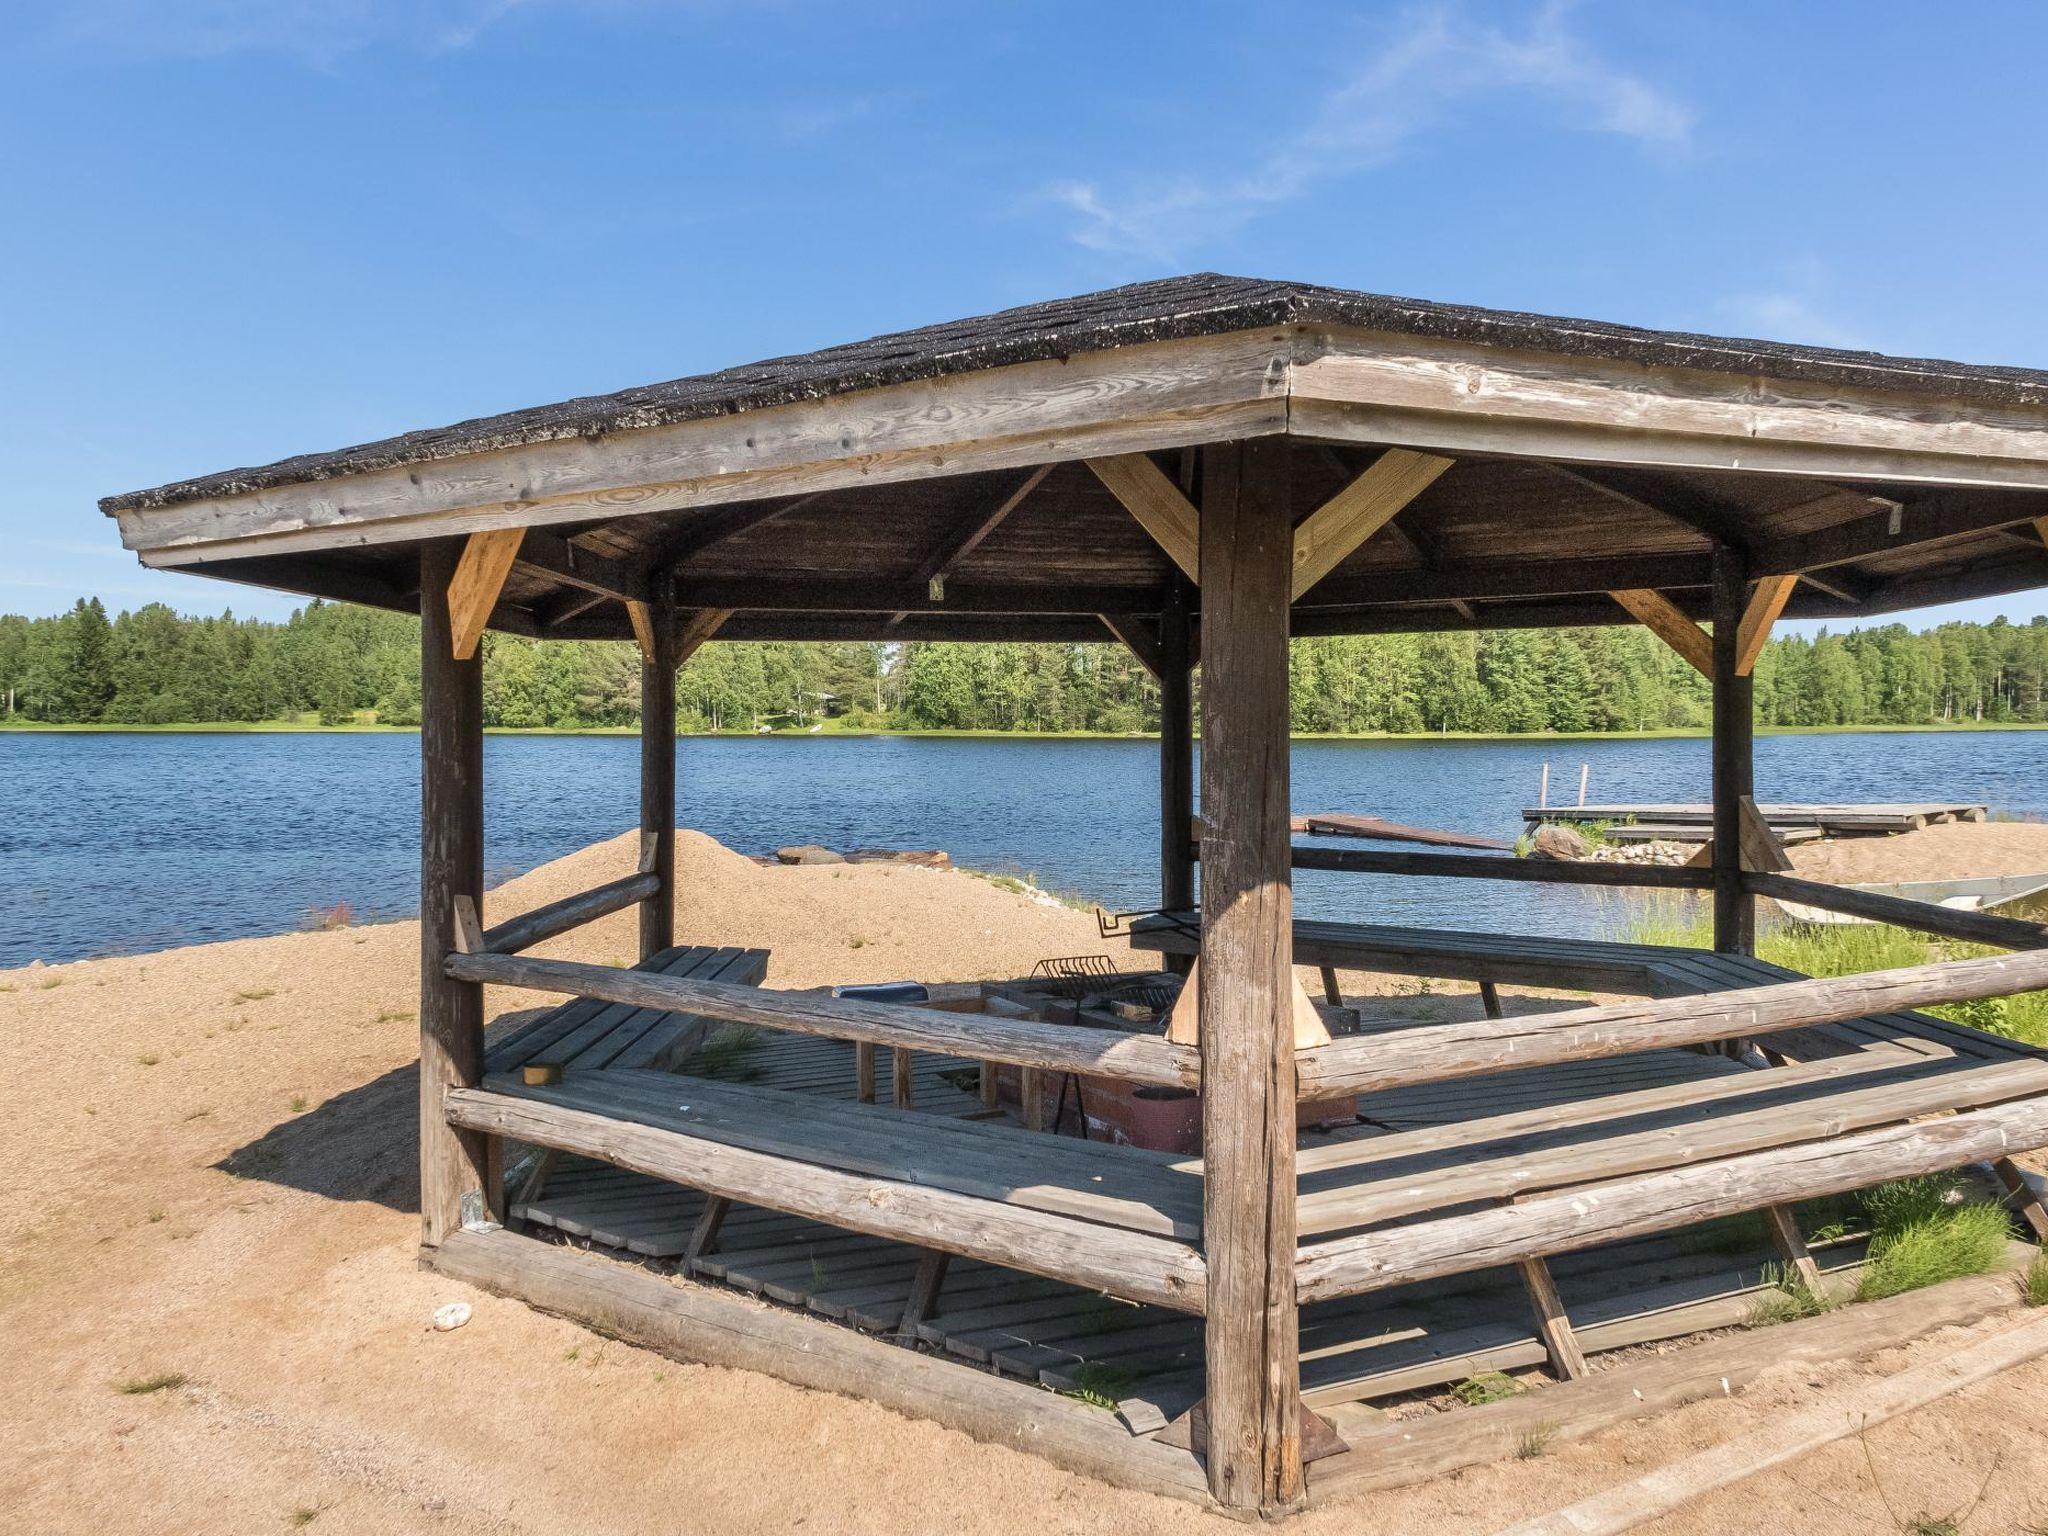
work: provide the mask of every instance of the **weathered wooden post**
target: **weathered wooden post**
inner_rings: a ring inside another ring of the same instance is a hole
[[[644,656],[641,674],[641,766],[640,811],[643,850],[651,844],[652,870],[659,878],[659,889],[640,905],[640,958],[644,959],[674,945],[676,777],[676,683],[679,638],[672,582],[665,577],[657,582],[657,597],[649,604],[652,635],[652,654]]]
[[[1754,953],[1755,931],[1755,900],[1743,887],[1741,872],[1741,799],[1753,795],[1753,679],[1739,665],[1739,631],[1747,600],[1747,574],[1742,553],[1727,544],[1716,544],[1711,567],[1712,815],[1712,869],[1714,877],[1714,948],[1722,952]]]
[[[1207,1471],[1212,1493],[1226,1507],[1271,1512],[1299,1503],[1303,1490],[1295,1287],[1295,1075],[1292,1021],[1288,662],[1292,537],[1287,439],[1272,438],[1205,449],[1200,510],[1203,867],[1200,1020],[1204,1170],[1204,1245],[1208,1267],[1206,1374]]]
[[[1189,597],[1186,583],[1176,579],[1159,623],[1161,721],[1159,758],[1161,862],[1161,907],[1183,912],[1194,906],[1194,861],[1191,848],[1193,815],[1193,727]]]
[[[423,1244],[432,1248],[460,1228],[467,1214],[480,1218],[495,1204],[488,1137],[449,1126],[442,1104],[447,1088],[475,1086],[483,1068],[483,998],[480,984],[451,979],[443,973],[444,959],[455,946],[453,899],[465,895],[482,911],[483,858],[482,667],[480,650],[458,660],[448,594],[464,548],[461,539],[428,541],[421,547],[421,803],[420,1190]]]

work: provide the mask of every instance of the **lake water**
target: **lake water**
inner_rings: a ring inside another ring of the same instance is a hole
[[[312,909],[347,902],[358,921],[411,915],[417,898],[418,752],[412,735],[0,734],[0,968],[276,932],[301,926]],[[788,843],[944,848],[966,866],[1030,874],[1045,886],[1125,909],[1156,903],[1156,745],[1149,740],[1074,741],[772,737],[681,742],[680,820],[750,854]],[[1297,812],[1345,811],[1511,839],[1549,761],[1555,800],[1575,797],[1580,763],[1589,764],[1594,801],[1704,800],[1710,772],[1706,740],[1302,742],[1293,749],[1292,805]],[[1979,799],[2004,812],[2048,815],[2048,732],[1764,736],[1756,743],[1759,798],[1819,801]],[[495,882],[633,825],[637,816],[637,742],[631,737],[490,737],[486,745],[488,875]],[[1628,895],[1593,890],[1304,872],[1297,877],[1297,909],[1315,916],[1597,936],[1623,922]]]

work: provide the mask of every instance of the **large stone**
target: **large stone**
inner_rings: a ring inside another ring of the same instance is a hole
[[[835,851],[814,844],[785,846],[776,850],[776,859],[782,865],[810,865],[841,864],[847,862],[844,856]]]
[[[1583,860],[1591,853],[1590,845],[1583,836],[1573,829],[1561,825],[1547,824],[1538,828],[1531,841],[1529,856],[1533,858],[1561,860]]]

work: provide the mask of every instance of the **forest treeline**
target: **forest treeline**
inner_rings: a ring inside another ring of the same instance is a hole
[[[50,723],[179,724],[305,719],[417,724],[419,709],[417,620],[376,610],[314,601],[283,622],[183,615],[156,604],[110,617],[96,598],[52,618],[0,615],[0,713]],[[1120,645],[734,643],[705,646],[678,675],[678,720],[687,731],[806,727],[828,717],[853,728],[1138,732],[1156,726],[1157,687]],[[1630,731],[1703,726],[1710,708],[1706,682],[1644,629],[1617,628],[1307,639],[1292,646],[1292,712],[1297,731],[1342,733]],[[2048,619],[2021,625],[1951,623],[1917,633],[1902,625],[1771,640],[1756,669],[1757,718],[1762,725],[1930,724],[1944,722],[2048,722]],[[537,642],[496,634],[486,637],[485,722],[508,729],[628,726],[638,718],[639,661],[631,645],[607,642]]]

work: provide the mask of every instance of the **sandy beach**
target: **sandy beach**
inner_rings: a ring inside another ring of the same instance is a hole
[[[417,1270],[414,1177],[417,925],[397,922],[0,973],[0,1030],[13,1049],[0,1109],[0,1509],[20,1532],[452,1532],[1165,1531],[1239,1528],[1164,1500],[1118,1491],[926,1423],[746,1373],[679,1364]],[[1043,956],[1108,951],[1089,914],[961,873],[882,865],[766,868],[684,833],[677,931],[693,940],[769,945],[769,984],[1002,975]],[[2037,1488],[2048,1457],[2040,1413],[2048,1367],[2037,1363],[1868,1432],[1732,1489],[1647,1529],[1663,1532],[1866,1532],[1980,1503],[1967,1529],[2009,1531],[2048,1517]],[[1304,1516],[1301,1532],[1488,1531],[1716,1442],[1870,1369],[1842,1366],[1774,1373],[1734,1400],[1704,1403],[1577,1444]],[[1801,870],[1840,880],[1946,873],[1944,859],[2048,869],[2048,828],[1989,823],[1799,851]],[[497,919],[628,870],[631,840],[621,836],[534,871],[491,895]],[[626,912],[541,951],[614,964],[631,956],[634,918]],[[1477,1013],[1469,994],[1439,985],[1427,1000],[1403,982],[1399,1007]],[[1874,1362],[1883,1371],[1955,1349],[1964,1331],[1951,1330]],[[451,1299],[475,1304],[468,1327],[436,1334],[430,1314]],[[540,999],[493,992],[493,1014]]]

